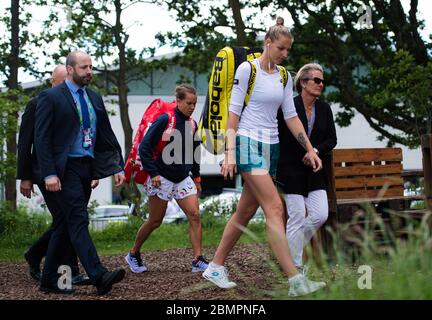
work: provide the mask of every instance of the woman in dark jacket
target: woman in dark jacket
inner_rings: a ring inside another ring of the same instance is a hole
[[[328,218],[327,183],[324,170],[313,172],[312,168],[306,164],[305,151],[284,124],[283,117],[279,113],[278,120],[280,147],[280,158],[278,163],[277,180],[283,192],[289,218],[286,227],[286,234],[294,263],[300,270],[303,266],[302,259],[304,245],[308,244],[313,235]],[[328,104],[318,99],[324,87],[323,70],[319,64],[311,63],[303,66],[296,75],[294,82],[299,95],[294,98],[295,105],[297,113],[313,146],[315,151],[321,159],[336,146],[337,138],[331,109]]]

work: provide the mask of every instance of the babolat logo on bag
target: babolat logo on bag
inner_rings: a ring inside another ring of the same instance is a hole
[[[225,137],[227,126],[229,104],[233,85],[238,83],[238,79],[234,79],[235,72],[240,64],[247,60],[249,61],[259,57],[263,49],[257,48],[252,49],[245,47],[225,47],[218,52],[215,59],[210,77],[206,100],[198,127],[198,131],[205,147],[209,152],[216,155],[224,153]],[[253,87],[256,76],[249,81],[249,86]]]

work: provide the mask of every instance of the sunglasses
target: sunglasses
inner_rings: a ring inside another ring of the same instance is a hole
[[[316,77],[312,78],[305,78],[302,80],[313,80],[315,84],[319,84],[318,85],[322,83],[324,85],[325,85],[325,81],[323,79]]]

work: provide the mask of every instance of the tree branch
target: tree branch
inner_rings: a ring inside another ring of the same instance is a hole
[[[155,1],[150,1],[136,0],[138,1],[134,1],[122,8],[122,12],[123,11],[134,5],[138,3],[142,3],[153,4],[157,2]]]

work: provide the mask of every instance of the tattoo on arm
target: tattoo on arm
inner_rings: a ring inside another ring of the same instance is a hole
[[[307,143],[306,145],[306,140],[303,134],[304,133],[299,133],[297,137],[297,140],[304,149],[306,149]]]

